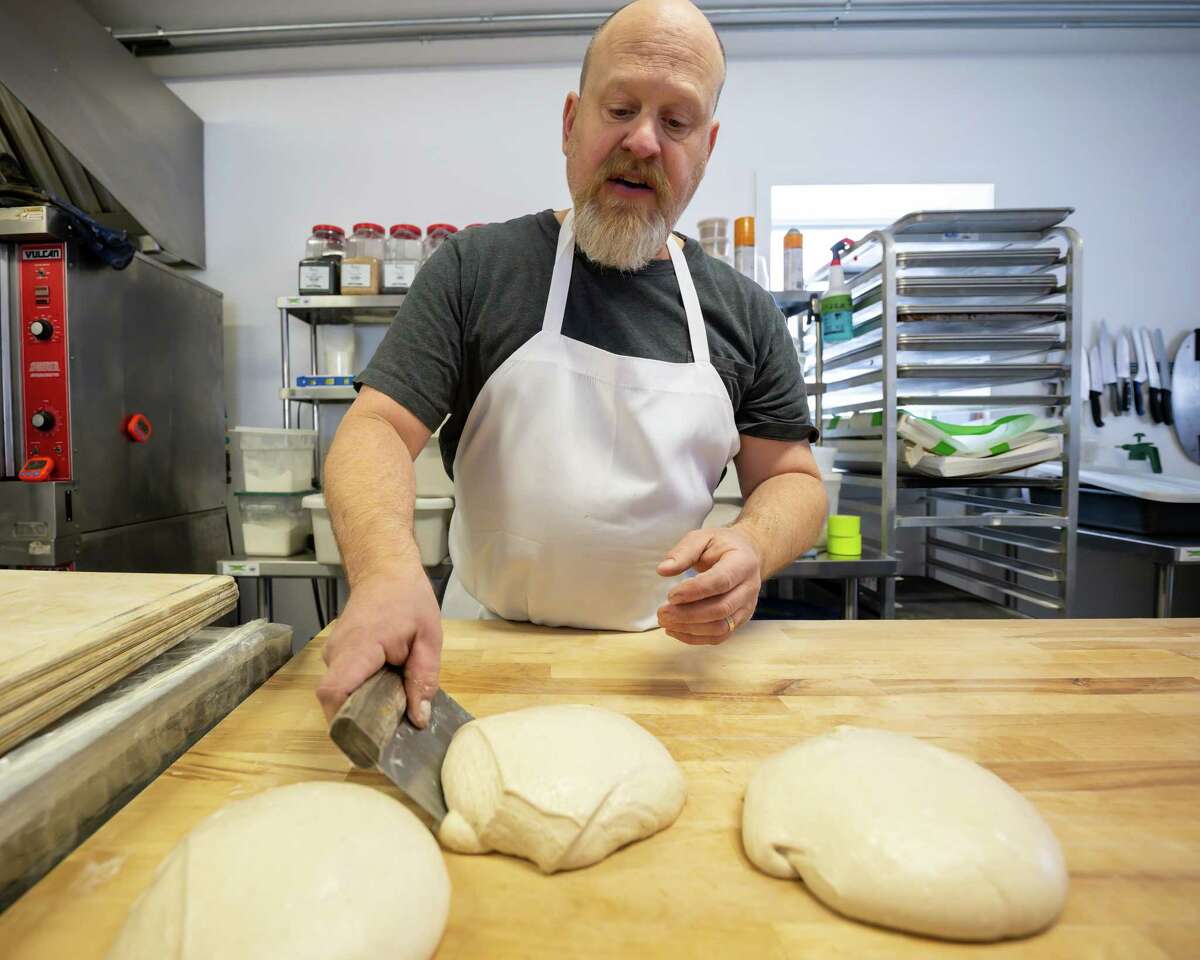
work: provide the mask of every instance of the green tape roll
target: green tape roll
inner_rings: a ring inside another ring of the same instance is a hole
[[[828,519],[828,536],[833,537],[842,537],[859,535],[861,532],[860,517],[856,515],[831,515]]]
[[[845,536],[831,536],[827,537],[827,552],[832,556],[857,557],[862,555],[862,540],[861,535]]]

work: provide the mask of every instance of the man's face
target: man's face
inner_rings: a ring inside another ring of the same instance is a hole
[[[711,118],[716,89],[710,65],[701,60],[689,62],[658,56],[640,57],[632,50],[598,57],[590,70],[582,98],[569,95],[564,112],[564,149],[567,159],[567,177],[575,208],[578,244],[592,260],[623,270],[639,270],[660,252],[671,230],[695,192],[716,139],[718,124]]]

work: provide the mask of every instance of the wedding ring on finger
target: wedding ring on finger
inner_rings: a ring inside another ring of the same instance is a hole
[[[724,618],[729,632],[732,633],[736,629],[737,625],[736,619],[732,614]]]

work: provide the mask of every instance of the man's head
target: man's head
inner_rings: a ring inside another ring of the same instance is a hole
[[[674,224],[694,194],[714,146],[719,124],[712,118],[725,76],[724,51],[710,23],[689,0],[636,0],[609,17],[592,38],[583,64],[579,94],[569,93],[563,112],[563,148],[567,161],[567,177],[575,209],[577,242],[591,260],[625,270],[639,270],[662,249]]]

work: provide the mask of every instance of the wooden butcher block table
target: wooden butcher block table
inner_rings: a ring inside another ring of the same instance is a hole
[[[446,855],[453,886],[451,916],[438,958],[582,957],[837,958],[972,956],[1037,958],[1200,957],[1200,620],[1058,621],[978,621],[752,623],[719,648],[688,648],[658,632],[637,635],[593,634],[493,622],[447,622],[443,685],[477,716],[543,703],[591,703],[628,714],[661,739],[685,769],[690,794],[676,825],[587,869],[546,877],[525,861],[499,856]],[[750,866],[740,844],[741,799],[757,763],[801,739],[845,722],[916,735],[980,761],[1025,794],[1047,818],[1064,847],[1072,881],[1064,916],[1052,930],[1031,940],[976,946],[930,941],[844,920],[814,899],[800,883],[768,878]],[[157,863],[186,832],[215,809],[269,787],[307,780],[350,780],[390,790],[382,776],[354,771],[329,740],[313,690],[323,670],[319,637],[0,918],[0,956],[82,960],[102,956]]]

